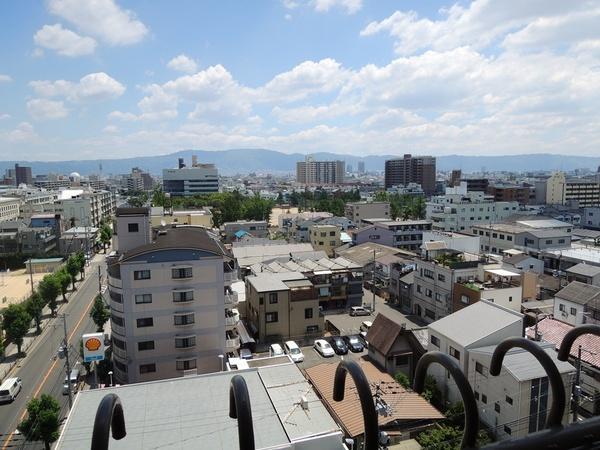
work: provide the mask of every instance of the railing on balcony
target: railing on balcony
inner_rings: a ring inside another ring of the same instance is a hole
[[[224,280],[226,283],[230,283],[234,282],[238,280],[238,275],[237,270],[232,270],[234,271],[225,271],[224,274]]]
[[[230,317],[225,317],[225,325],[228,327],[232,327],[236,326],[239,322],[239,316],[228,316]]]
[[[225,344],[225,346],[226,350],[230,351],[237,350],[240,346],[240,338],[238,337],[233,337],[235,338],[230,338],[226,339]]]
[[[239,302],[238,292],[232,292],[230,293],[225,293],[225,304],[228,306],[234,306],[238,304]]]

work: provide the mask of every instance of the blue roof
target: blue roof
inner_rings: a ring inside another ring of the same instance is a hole
[[[235,235],[236,238],[239,239],[245,236],[250,234],[246,231],[244,230],[240,230],[236,232]]]

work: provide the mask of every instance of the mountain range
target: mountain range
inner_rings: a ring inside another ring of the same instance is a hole
[[[213,163],[218,167],[220,174],[227,175],[255,173],[268,173],[279,174],[295,172],[296,162],[304,160],[306,155],[298,153],[289,154],[265,149],[231,149],[221,151],[185,150],[163,155],[116,159],[45,161],[0,161],[0,171],[14,167],[15,163],[26,166],[31,166],[34,175],[49,173],[67,174],[74,172],[87,175],[100,172],[100,165],[104,175],[128,173],[132,167],[138,167],[154,175],[161,175],[163,168],[177,168],[177,158],[183,157],[187,165],[191,164],[191,155],[197,155],[198,162]],[[445,155],[437,157],[437,169],[443,171],[460,169],[465,173],[485,171],[509,171],[513,172],[561,170],[566,171],[585,168],[595,171],[600,165],[600,157],[594,157],[548,154],[521,154],[523,155],[486,156]],[[310,154],[317,160],[343,160],[356,171],[359,161],[364,161],[366,171],[383,171],[385,160],[399,157],[403,155],[373,155],[361,157],[357,156],[321,152]]]

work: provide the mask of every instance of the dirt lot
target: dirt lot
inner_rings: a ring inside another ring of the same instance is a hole
[[[4,308],[13,303],[18,303],[25,299],[31,294],[30,277],[28,273],[26,273],[26,268],[8,272],[0,271],[0,309]],[[46,274],[44,273],[34,273],[33,275],[34,289],[38,283]]]

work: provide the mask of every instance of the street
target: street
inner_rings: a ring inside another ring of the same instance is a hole
[[[24,440],[18,433],[13,433],[24,416],[27,402],[31,399],[44,393],[48,394],[57,399],[61,406],[61,416],[65,417],[68,410],[68,395],[62,395],[62,388],[65,375],[65,361],[56,357],[57,351],[64,337],[63,318],[57,317],[51,322],[28,350],[26,355],[11,372],[10,376],[22,378],[23,388],[13,403],[0,404],[0,450],[18,446]],[[97,255],[87,269],[86,279],[77,286],[77,290],[70,298],[69,302],[63,306],[59,313],[66,313],[68,341],[71,348],[69,354],[72,367],[79,359],[79,342],[82,334],[95,331],[95,326],[89,315],[89,310],[98,291],[98,265],[103,265],[103,255]],[[44,448],[41,442],[39,448]]]

